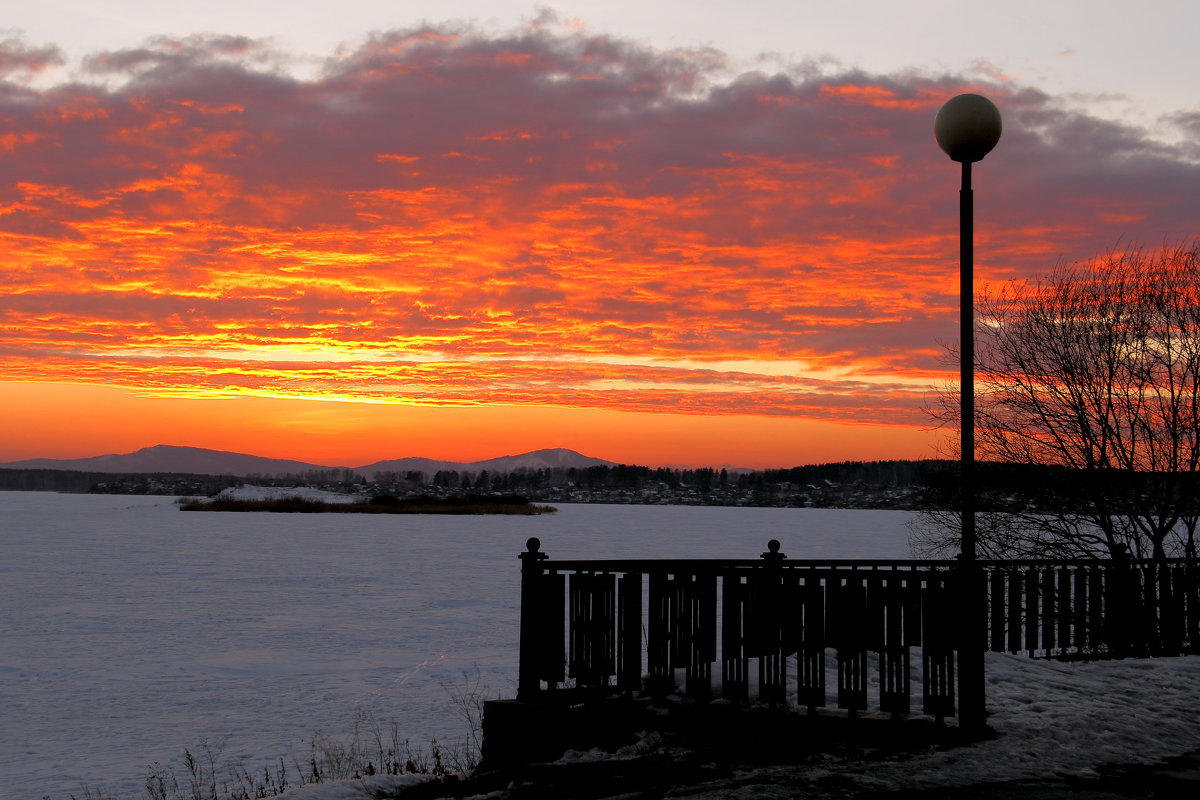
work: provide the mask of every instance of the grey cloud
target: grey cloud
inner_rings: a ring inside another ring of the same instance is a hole
[[[35,75],[51,67],[65,64],[65,57],[61,49],[54,45],[48,45],[40,47],[30,47],[20,37],[11,36],[0,40],[0,80],[10,76]]]

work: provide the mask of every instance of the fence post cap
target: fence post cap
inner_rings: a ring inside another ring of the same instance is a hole
[[[530,561],[535,563],[539,561],[547,559],[548,556],[544,553],[540,552],[541,541],[536,537],[532,537],[527,540],[526,545],[527,551],[519,554],[518,558],[523,561]]]
[[[771,539],[768,543],[768,551],[761,554],[762,559],[775,560],[786,558],[787,555],[779,552],[781,545],[779,541],[775,539]]]

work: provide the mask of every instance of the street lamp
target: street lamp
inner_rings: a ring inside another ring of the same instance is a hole
[[[960,724],[967,729],[982,729],[985,723],[983,644],[981,640],[983,616],[981,575],[976,564],[974,393],[973,232],[973,193],[971,183],[971,164],[984,158],[998,142],[1002,129],[1001,114],[992,102],[978,94],[962,94],[946,102],[935,117],[934,130],[937,142],[950,158],[963,164],[960,196],[960,278],[961,526],[960,585],[964,593],[960,600],[963,617],[959,652]]]

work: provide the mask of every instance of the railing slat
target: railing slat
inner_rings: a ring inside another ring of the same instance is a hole
[[[1027,567],[1024,576],[1025,598],[1024,630],[1025,634],[1024,648],[1031,653],[1037,650],[1039,645],[1039,625],[1041,621],[1038,572],[1034,567]]]
[[[1020,573],[1014,570],[1007,570],[1005,574],[1007,585],[1008,606],[1007,611],[1007,628],[1008,634],[1007,649],[1012,653],[1018,652],[1021,648],[1022,613]]]
[[[751,583],[751,609],[755,633],[753,654],[757,656],[759,664],[759,701],[771,704],[780,704],[786,702],[786,653],[784,647],[784,605],[781,578],[776,570],[765,570],[756,574]]]
[[[546,632],[539,650],[538,668],[537,677],[551,685],[563,683],[565,679],[566,660],[563,645],[563,637],[566,626],[563,601],[566,584],[566,576],[559,574],[551,574],[542,579],[539,594],[541,629]]]
[[[616,575],[575,573],[570,576],[569,589],[569,646],[568,675],[581,687],[598,687],[607,685],[610,678],[616,674],[615,640],[616,618]]]
[[[1073,619],[1074,633],[1074,644],[1078,651],[1082,652],[1093,645],[1088,630],[1088,594],[1089,578],[1087,569],[1079,569],[1074,576],[1074,615]]]
[[[955,714],[954,669],[954,642],[955,616],[953,596],[943,580],[931,580],[922,592],[923,631],[922,666],[923,688],[923,708],[925,713],[940,719]]]
[[[618,687],[625,691],[635,691],[641,687],[642,663],[641,655],[643,576],[639,573],[629,573],[620,577],[618,583],[618,632],[617,637],[618,655]]]
[[[1060,652],[1065,654],[1073,645],[1071,628],[1072,614],[1072,604],[1071,583],[1072,571],[1065,567],[1060,567],[1057,571],[1057,577],[1058,591],[1057,595],[1058,611],[1058,639]]]
[[[826,615],[825,588],[819,575],[813,573],[805,576],[804,581],[798,588],[799,616],[800,628],[797,659],[797,702],[812,711],[826,705],[825,649],[826,643]]]
[[[1187,644],[1184,652],[1193,653],[1200,653],[1200,569],[1193,568],[1185,575],[1184,582],[1186,586],[1184,590],[1187,598],[1186,623],[1185,622]]]
[[[658,693],[669,693],[674,687],[674,664],[672,660],[672,626],[676,616],[674,608],[675,600],[674,582],[667,573],[652,572],[649,579],[649,596],[647,630],[647,669],[651,691]]]
[[[1164,628],[1164,655],[1178,656],[1183,653],[1186,636],[1184,623],[1185,615],[1186,581],[1183,567],[1176,565],[1165,570],[1168,576],[1163,620]]]
[[[891,581],[880,586],[883,618],[882,633],[880,644],[880,710],[886,713],[907,714],[911,708],[910,645],[910,631],[907,623],[913,615],[912,608],[918,603],[905,578],[893,574]]]
[[[1042,632],[1041,647],[1045,654],[1051,655],[1056,646],[1056,627],[1058,620],[1058,605],[1057,601],[1054,569],[1042,566],[1040,570],[1042,599]]]
[[[686,691],[689,696],[704,700],[711,696],[712,684],[711,668],[717,652],[717,579],[715,575],[706,574],[682,581],[684,618],[680,626],[687,629],[688,653],[686,664]]]
[[[867,709],[867,642],[872,637],[867,605],[866,588],[861,578],[846,577],[841,583],[835,582],[833,586],[832,606],[835,612],[831,639],[836,649],[838,674],[837,702],[838,707],[854,711]]]
[[[1104,613],[1105,605],[1104,600],[1105,574],[1106,570],[1099,567],[1087,569],[1088,579],[1088,644],[1094,648],[1098,648],[1104,640]]]
[[[722,697],[739,702],[749,702],[749,681],[748,677],[749,663],[749,587],[744,576],[728,573],[722,577]]]
[[[993,570],[989,576],[990,596],[990,649],[997,652],[1003,652],[1005,648],[1005,621],[1007,617],[1006,612],[1004,584],[1005,574],[1002,570]]]

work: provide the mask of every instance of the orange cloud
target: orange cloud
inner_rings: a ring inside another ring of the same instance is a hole
[[[753,75],[722,83],[714,53],[663,53],[607,37],[533,31],[499,34],[432,28],[374,35],[360,50],[330,60],[320,77],[300,81],[273,68],[262,44],[231,38],[166,40],[88,60],[108,89],[81,83],[41,91],[0,82],[0,277],[0,382],[124,387],[142,397],[339,400],[384,408],[533,408],[668,417],[795,420],[923,433],[923,398],[949,378],[940,345],[957,332],[957,170],[932,143],[932,116],[941,102],[967,86],[949,77]],[[1062,111],[1046,95],[1009,85],[985,87],[1006,114],[1006,137],[976,172],[977,268],[981,282],[1034,274],[1063,257],[1086,257],[1122,238],[1155,241],[1196,234],[1198,168],[1185,152],[1142,140],[1136,131]]]
[[[911,110],[936,109],[957,92],[936,91],[928,88],[921,88],[915,96],[903,97],[894,89],[877,84],[841,84],[821,87],[820,92],[822,97],[839,100],[843,102],[869,105],[879,108]]]

